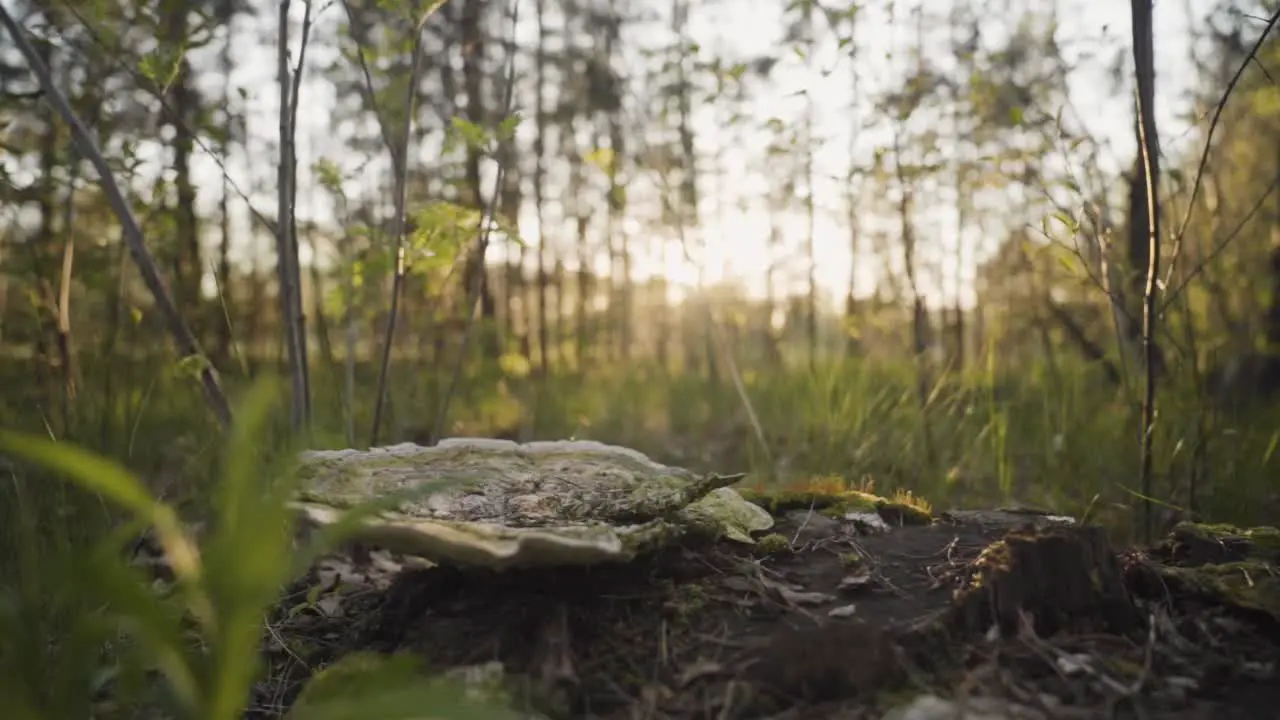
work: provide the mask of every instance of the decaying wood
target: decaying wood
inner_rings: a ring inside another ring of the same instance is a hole
[[[1027,529],[1010,532],[1004,539],[990,545],[974,563],[968,584],[958,592],[949,620],[953,628],[963,632],[984,633],[995,625],[1003,636],[1016,634],[1025,618],[1039,635],[1046,636],[1068,629],[1083,629],[1123,634],[1139,627],[1140,617],[1124,586],[1121,569],[1103,529],[1096,527],[1059,527],[1040,530]]]

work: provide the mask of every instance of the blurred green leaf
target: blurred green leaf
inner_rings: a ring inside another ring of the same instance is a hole
[[[335,162],[327,158],[322,158],[313,163],[313,171],[322,187],[335,196],[343,196],[343,181],[340,169]]]
[[[173,601],[159,597],[139,570],[128,566],[110,544],[105,543],[90,554],[88,563],[77,557],[68,558],[68,567],[75,571],[66,581],[82,588],[90,588],[109,604],[109,612],[120,624],[121,629],[138,642],[149,665],[159,670],[168,683],[180,710],[195,716],[205,700],[200,680],[203,663],[198,650],[191,648],[183,630],[183,612]]]
[[[451,117],[450,133],[461,140],[470,149],[483,151],[487,149],[490,140],[488,131],[483,127],[463,118]]]
[[[615,152],[610,148],[597,148],[583,154],[583,161],[599,169],[606,174],[610,174],[614,166],[615,158]]]
[[[359,653],[346,656],[318,673],[303,689],[289,713],[288,720],[364,720],[372,717],[381,720],[421,720],[427,718],[446,720],[504,720],[525,717],[508,708],[495,693],[475,692],[461,682],[447,678],[429,676],[421,660],[409,655],[380,656],[369,653]]]
[[[172,509],[154,500],[140,481],[126,469],[114,462],[71,444],[58,442],[39,436],[0,429],[0,449],[20,458],[62,475],[83,489],[104,496],[155,527],[158,539],[169,557],[176,575],[193,581],[198,579],[200,570],[198,551],[187,537]]]
[[[516,131],[524,118],[517,112],[503,119],[499,125],[496,135],[499,140],[504,141],[511,140],[515,135]]]
[[[499,359],[499,364],[505,374],[510,377],[521,378],[527,377],[532,372],[532,367],[528,359],[522,355],[517,353],[505,353]]]
[[[208,697],[213,717],[233,717],[246,701],[258,668],[262,618],[292,571],[292,513],[287,505],[292,491],[290,466],[293,462],[292,441],[284,443],[271,458],[265,445],[270,438],[271,414],[282,396],[282,382],[269,376],[256,380],[240,402],[232,432],[224,450],[222,473],[212,496],[216,522],[205,549],[207,572],[205,580],[217,622],[206,629],[214,661],[214,675]]]

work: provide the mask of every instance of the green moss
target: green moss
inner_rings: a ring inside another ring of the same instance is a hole
[[[724,537],[734,541],[749,544],[753,544],[752,534],[770,529],[774,522],[773,517],[758,506],[745,500],[732,488],[717,488],[694,503],[682,509],[677,516],[679,524],[686,527],[694,534],[713,540]]]
[[[1143,675],[1145,669],[1143,664],[1127,658],[1119,656],[1099,658],[1102,663],[1113,675],[1117,675],[1126,680],[1136,680]]]
[[[679,506],[692,501],[702,494],[701,488],[695,488],[688,477],[680,477],[669,475],[654,475],[637,484],[632,490],[629,497],[621,506],[641,517],[648,517],[660,515],[674,506]],[[673,503],[673,497],[678,499]]]
[[[1280,574],[1272,564],[1259,561],[1240,561],[1218,564],[1210,564],[1189,568],[1164,567],[1159,570],[1165,577],[1178,583],[1185,589],[1235,607],[1264,612],[1280,621]]]
[[[1252,544],[1248,557],[1272,560],[1280,560],[1280,529],[1270,526],[1263,526],[1244,528],[1229,524],[1180,522],[1173,530],[1173,536],[1190,537],[1211,542],[1219,542],[1225,539],[1242,539]]]
[[[992,543],[983,550],[971,565],[974,569],[971,578],[971,587],[976,588],[985,585],[985,581],[994,574],[1010,567],[1012,560],[1012,555],[1007,543],[1003,539]]]
[[[875,509],[889,525],[927,525],[931,523],[933,518],[930,512],[916,505],[903,502],[895,502],[885,501]]]
[[[712,598],[702,585],[687,583],[681,584],[672,586],[669,596],[666,602],[666,608],[672,612],[675,618],[680,621],[686,621],[694,617],[705,608]]]
[[[928,503],[907,493],[901,493],[890,499],[870,493],[854,490],[833,491],[813,490],[764,490],[740,489],[742,496],[773,514],[798,509],[811,509],[820,514],[835,519],[840,519],[851,513],[878,513],[885,522],[895,526],[929,524],[933,519]]]
[[[848,552],[840,555],[839,560],[842,565],[849,568],[860,566],[864,561],[864,556],[857,552]]]
[[[1254,544],[1257,549],[1272,555],[1280,554],[1280,529],[1269,526],[1259,526],[1248,530],[1246,535]]]
[[[879,691],[872,700],[876,709],[883,713],[887,713],[897,708],[905,707],[911,704],[920,694],[920,689],[913,686],[896,686]]]
[[[791,547],[790,542],[784,535],[777,533],[771,533],[760,538],[756,543],[759,552],[763,554],[776,554],[790,551]]]
[[[811,509],[827,517],[839,518],[850,512],[875,512],[885,500],[874,495],[857,491],[829,492],[782,490],[767,490],[739,489],[740,495],[774,514],[797,509]]]
[[[880,496],[859,491],[850,491],[841,495],[840,513],[861,512],[873,512],[878,510],[888,501]]]

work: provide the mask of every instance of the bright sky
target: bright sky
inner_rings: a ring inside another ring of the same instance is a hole
[[[692,34],[705,52],[744,58],[772,53],[786,56],[769,88],[754,82],[753,125],[799,110],[803,99],[788,96],[807,89],[816,97],[817,135],[826,141],[817,154],[817,174],[832,177],[818,186],[816,194],[820,210],[816,225],[817,279],[825,291],[838,299],[848,287],[851,263],[843,184],[851,127],[858,118],[848,111],[851,81],[846,59],[828,77],[799,66],[797,57],[780,51],[783,1],[723,0],[713,3],[693,3]],[[731,145],[726,187],[735,194],[717,205],[714,197],[702,205],[704,251],[697,252],[706,282],[737,277],[753,295],[763,295],[769,225],[764,196],[766,181],[751,153],[733,152],[731,147],[762,145],[766,138],[762,130],[740,139],[725,131],[716,106],[703,103],[695,118],[698,141],[706,152],[717,138]],[[1127,165],[1133,151],[1131,108],[1125,97],[1111,96],[1105,68],[1117,51],[1129,52],[1130,4],[1116,0],[1057,0],[1061,29],[1058,41],[1079,69],[1071,78],[1072,103],[1084,117],[1074,119],[1109,144],[1108,171]],[[1183,119],[1185,83],[1193,78],[1187,58],[1188,9],[1198,23],[1212,6],[1212,0],[1158,0],[1156,6],[1157,115],[1165,153],[1186,150],[1188,126]],[[350,170],[362,165],[348,192],[385,188],[387,161],[353,157],[335,141],[329,119],[336,100],[327,84],[304,85],[299,131],[299,197],[301,215],[330,214],[331,210],[306,171],[321,155],[337,160]],[[251,186],[250,173],[274,187],[275,153],[266,149],[265,138],[277,135],[274,46],[259,43],[238,54],[242,64],[233,81],[248,89],[252,167],[235,160],[229,170],[242,189]],[[890,48],[904,54],[915,35],[909,7],[926,2],[930,16],[948,11],[946,3],[900,0],[899,20],[890,27],[887,17],[888,0],[870,0],[860,18],[857,35],[863,96],[871,99],[891,86],[905,59],[887,60]],[[922,214],[920,235],[935,241],[934,271],[922,276],[922,288],[933,301],[955,297],[953,258],[957,232],[947,203]],[[690,288],[698,282],[699,266],[684,262],[678,247],[641,236],[632,239],[665,251],[636,259],[637,276],[665,273],[676,282]],[[802,282],[808,269],[800,252],[806,225],[798,201],[784,228],[794,259],[786,269],[795,283]],[[201,205],[211,210],[217,201],[219,170],[205,157],[196,170],[209,179],[201,184]],[[889,135],[881,130],[863,133],[857,145],[862,164],[869,161],[875,148],[888,145]],[[323,10],[315,32],[328,35],[343,16],[342,8],[329,0],[319,0]],[[962,300],[972,302],[971,282],[977,238],[966,238],[969,248],[960,279]],[[879,272],[869,258],[860,258],[859,294],[869,293]],[[533,2],[522,0],[521,38],[533,38]],[[833,67],[837,56],[834,44],[818,54],[817,66]],[[312,73],[329,59],[312,46],[308,64]],[[531,210],[521,224],[527,239],[537,241]],[[215,97],[223,81],[206,76],[207,90]],[[275,207],[271,194],[254,201],[265,212]],[[942,53],[949,53],[944,29],[934,37]],[[264,30],[241,31],[246,47]],[[560,243],[567,248],[573,239],[557,228]],[[983,31],[1001,32],[998,16]],[[726,194],[706,185],[703,197]],[[259,24],[274,23],[274,17],[262,17]],[[870,109],[863,108],[858,115],[870,117]],[[533,131],[529,120],[521,133]]]
[[[1118,50],[1130,51],[1130,3],[1098,0],[1058,0],[1061,44],[1070,59],[1094,51],[1094,60],[1077,60],[1078,72],[1071,77],[1072,101],[1084,124],[1095,137],[1105,138],[1111,145],[1110,171],[1127,165],[1133,151],[1131,105],[1110,95],[1105,66]],[[808,87],[818,99],[819,135],[828,138],[832,151],[819,152],[819,174],[838,177],[844,174],[850,128],[850,78],[843,70],[823,79],[820,74],[794,67],[780,75],[772,97],[763,97],[755,104],[761,117],[768,117],[781,96]],[[1175,138],[1185,134],[1187,125],[1178,115],[1185,111],[1179,95],[1187,88],[1177,80],[1193,78],[1187,58],[1187,3],[1156,2],[1156,65],[1162,70],[1158,83],[1157,115],[1166,153],[1178,147]],[[890,88],[905,62],[904,51],[914,41],[915,25],[901,7],[895,25],[888,25],[888,0],[868,4],[857,31],[864,98]],[[708,228],[708,279],[717,279],[725,262],[757,292],[763,282],[767,217],[757,201],[754,213],[729,212],[720,229]],[[838,297],[848,285],[851,262],[842,182],[827,182],[818,187],[819,203],[833,211],[817,220],[817,280]],[[742,0],[716,17],[704,13],[695,32],[718,38],[711,43],[743,52],[764,52],[776,46],[782,25],[761,10],[741,11],[750,1]],[[935,301],[953,297],[954,250],[957,233],[950,207],[933,213],[924,208],[920,236],[937,239],[939,255],[922,276],[922,290]],[[884,130],[864,134],[858,145],[865,163],[875,148],[889,145],[892,137]],[[878,264],[865,257],[856,284],[862,294],[873,288]],[[804,220],[796,216],[788,229],[797,246],[804,234]],[[1209,0],[1190,0],[1191,13],[1201,17],[1211,6]],[[927,13],[947,13],[947,4],[926,2]],[[962,286],[973,277],[972,261],[962,271]],[[836,54],[832,47],[819,64],[830,67]],[[1000,33],[1000,22],[995,18],[983,32]],[[884,57],[893,48],[900,54],[895,63]],[[687,281],[695,277],[692,268],[679,273]],[[947,52],[945,33],[937,36],[943,52]],[[796,266],[800,276],[807,270],[802,261]],[[770,3],[777,16],[783,3]],[[963,299],[972,303],[971,287]],[[969,237],[970,246],[981,239]]]

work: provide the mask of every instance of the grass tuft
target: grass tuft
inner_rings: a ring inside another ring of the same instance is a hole
[[[55,717],[128,717],[147,712],[195,720],[227,720],[242,717],[261,672],[261,647],[265,620],[280,591],[311,560],[334,547],[362,519],[402,497],[354,508],[342,523],[313,539],[301,552],[294,553],[293,513],[288,504],[296,489],[292,443],[268,444],[271,415],[280,392],[278,383],[266,379],[253,384],[240,404],[236,425],[222,453],[221,472],[210,499],[212,530],[199,546],[171,506],[153,497],[142,480],[114,461],[66,443],[14,431],[0,432],[0,449],[113,506],[125,519],[121,526],[89,546],[44,544],[39,530],[28,521],[13,539],[21,550],[17,575],[21,582],[0,587],[0,692],[6,699],[6,717],[34,720]],[[341,676],[343,693],[313,691],[294,718],[420,718],[424,709],[441,718],[498,718],[512,715],[498,703],[470,699],[453,680],[404,673],[401,658],[369,658],[357,668],[321,676],[322,684]],[[122,550],[126,537],[151,528],[175,574],[172,593],[155,593],[149,578],[130,564]]]

